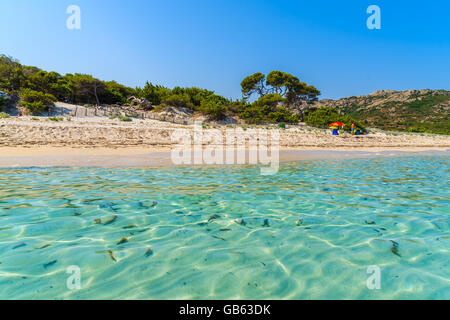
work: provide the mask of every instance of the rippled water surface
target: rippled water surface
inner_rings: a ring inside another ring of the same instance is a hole
[[[327,299],[450,299],[449,157],[396,157],[390,158],[299,162],[282,166],[275,176],[261,176],[257,167],[141,169],[40,168],[0,169],[0,299]],[[367,267],[377,265],[381,270],[381,290],[369,290],[366,285]],[[81,269],[81,290],[69,290],[66,285],[68,267],[74,265]]]

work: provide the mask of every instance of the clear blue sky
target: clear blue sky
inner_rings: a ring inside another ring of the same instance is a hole
[[[260,71],[266,73],[272,70],[281,70],[297,75],[300,79],[317,87],[322,91],[322,98],[336,98],[369,93],[379,89],[405,90],[415,88],[450,89],[450,0],[421,1],[417,0],[350,0],[344,1],[298,0],[294,1],[280,0],[167,0],[163,1],[143,0],[0,0],[0,53],[11,55],[23,63],[62,73],[89,73],[103,80],[114,80],[130,86],[144,85],[146,80],[167,86],[196,86],[210,89],[231,98],[240,98],[240,83],[244,76]],[[382,17],[382,30],[370,30],[366,27],[367,7],[372,4],[380,5]],[[81,30],[68,30],[66,9],[73,3],[81,8]]]

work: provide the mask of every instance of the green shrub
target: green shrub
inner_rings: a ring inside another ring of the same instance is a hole
[[[7,99],[3,97],[0,96],[0,110],[3,110],[3,107],[5,107],[7,102]]]
[[[275,123],[279,123],[281,122],[295,124],[299,122],[300,120],[300,115],[294,115],[290,110],[283,107],[279,107],[274,110],[276,111],[270,112],[267,116],[267,117],[270,121],[269,122]]]
[[[342,115],[335,109],[327,107],[321,107],[323,108],[309,109],[304,112],[304,119],[307,124],[314,127],[323,128],[328,128],[331,123],[336,122],[341,122],[345,124],[344,130],[349,131],[351,130],[351,124],[354,123],[356,129],[361,131],[366,132],[366,128],[360,123],[350,116],[348,115]]]
[[[171,94],[166,97],[164,97],[162,103],[168,106],[170,106],[178,108],[183,108],[194,109],[194,105],[191,102],[191,100],[188,94],[184,93],[180,94]]]
[[[311,126],[322,128],[328,128],[332,122],[337,122],[340,115],[335,109],[331,108],[319,108],[317,109],[309,109],[304,112],[304,119],[307,124]]]
[[[32,114],[38,114],[48,110],[48,106],[47,106],[41,102],[21,102],[20,104]]]
[[[228,106],[228,110],[233,113],[235,114],[239,114],[251,105],[249,103],[243,100],[238,100],[240,101],[235,101],[231,102]]]
[[[152,112],[159,113],[165,111],[168,107],[165,105],[157,105],[159,106],[155,106],[153,110],[152,111]]]
[[[130,117],[126,116],[120,116],[117,118],[121,121],[126,122],[131,122],[132,120]]]
[[[281,103],[287,100],[284,98],[279,94],[268,94],[261,97],[253,103],[257,106],[261,106],[259,107],[265,106],[269,106],[273,109],[274,109]]]
[[[36,91],[27,88],[23,89],[20,95],[20,105],[25,108],[33,114],[42,112],[47,111],[50,106],[54,104],[57,100],[53,95],[40,92]]]
[[[0,112],[0,119],[5,119],[10,117],[10,115],[4,112]]]
[[[157,106],[161,104],[164,98],[171,94],[171,90],[162,86],[156,85],[151,84],[153,83],[147,82],[144,88],[136,88],[136,92],[137,94],[140,98],[144,98],[151,102],[152,105]]]
[[[199,107],[200,112],[206,115],[212,120],[221,120],[225,118],[226,116],[227,108],[221,99],[217,98],[210,98],[208,99],[204,98],[201,102],[200,109]]]
[[[427,132],[427,129],[423,127],[415,126],[408,128],[408,132],[421,133],[423,133]]]
[[[156,107],[152,111],[157,112],[164,111],[167,107],[184,108],[194,111],[197,111],[208,116],[210,119],[215,120],[223,119],[228,109],[230,101],[223,97],[215,94],[211,91],[194,87],[186,88],[176,87],[171,90],[160,86],[155,86],[148,82],[144,88],[138,88],[137,91],[138,95],[147,99]]]
[[[264,106],[260,107],[253,104],[245,106],[244,106],[242,111],[239,113],[239,117],[245,120],[246,123],[251,124],[257,124],[266,122],[266,115],[270,113],[272,109],[268,106]]]
[[[114,120],[114,119],[118,119],[120,121],[127,122],[131,122],[132,120],[131,118],[127,116],[119,115],[116,114],[111,116],[110,115],[109,119]]]
[[[242,111],[239,113],[239,117],[243,119],[250,124],[275,123],[281,123],[279,122],[295,124],[298,123],[300,119],[300,115],[294,115],[289,109],[282,107],[278,107],[274,108],[268,105],[259,106],[258,103],[253,103],[252,105],[244,106]]]
[[[231,103],[229,108],[233,112],[238,114],[240,118],[244,119],[247,123],[251,124],[274,123],[290,123],[294,124],[298,123],[300,119],[300,115],[294,115],[292,111],[282,105],[287,102],[283,96],[277,93],[270,93],[262,96],[251,104],[249,104],[244,101],[236,101]]]
[[[50,117],[49,120],[51,121],[58,122],[63,121],[63,118],[59,117]]]

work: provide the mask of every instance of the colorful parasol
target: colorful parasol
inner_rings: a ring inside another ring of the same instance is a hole
[[[330,127],[335,127],[333,126],[341,127],[339,126],[344,126],[346,125],[340,122],[335,122],[331,124],[330,123]]]

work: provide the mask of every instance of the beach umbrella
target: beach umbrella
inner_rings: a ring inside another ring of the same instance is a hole
[[[346,125],[340,122],[335,122],[331,124],[330,123],[330,127],[334,126],[341,127],[339,126],[344,126]]]

